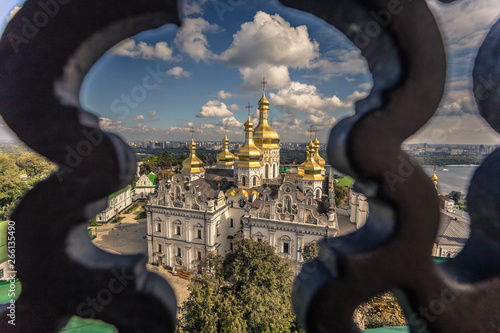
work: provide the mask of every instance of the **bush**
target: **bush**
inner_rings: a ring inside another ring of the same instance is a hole
[[[143,211],[134,218],[136,220],[138,220],[146,218],[147,216],[145,211]]]
[[[136,210],[140,205],[139,204],[135,204],[129,208],[123,213],[128,214],[129,214]]]
[[[114,219],[110,222],[112,223],[116,223],[119,222],[125,218],[123,217],[118,217]]]

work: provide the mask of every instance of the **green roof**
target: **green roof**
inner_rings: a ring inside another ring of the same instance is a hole
[[[11,299],[9,296],[10,285],[10,281],[5,281],[7,282],[0,282],[0,304],[7,304],[9,303]],[[16,279],[15,286],[16,291],[15,293],[16,299],[18,298],[22,290],[20,281]],[[4,272],[5,275],[9,274],[8,272]]]
[[[59,332],[72,333],[115,333],[116,329],[115,327],[102,321],[90,319],[84,319],[76,316],[72,316],[66,326]]]
[[[351,188],[354,181],[354,179],[350,177],[346,176],[347,177],[343,177],[338,183],[338,185],[346,187]]]
[[[7,235],[8,221],[0,221],[0,263],[1,263],[5,262],[8,258],[7,245]]]
[[[149,180],[150,179],[153,184],[155,184],[155,174],[151,172],[148,176]]]
[[[110,199],[111,199],[126,191],[131,188],[131,185],[128,185],[128,186],[112,194],[107,198]]]

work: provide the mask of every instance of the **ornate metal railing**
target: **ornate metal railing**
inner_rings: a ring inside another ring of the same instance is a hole
[[[295,284],[293,299],[299,321],[311,332],[357,332],[351,317],[355,307],[381,291],[394,290],[405,310],[412,332],[452,332],[497,331],[500,326],[499,231],[498,150],[491,154],[474,175],[468,197],[472,226],[472,236],[462,253],[440,266],[433,264],[430,253],[439,223],[438,201],[433,185],[425,174],[400,148],[402,141],[423,126],[435,112],[443,93],[446,67],[444,47],[438,27],[424,0],[322,0],[314,1],[282,0],[284,4],[313,14],[338,28],[359,47],[373,76],[374,86],[369,96],[356,104],[356,114],[342,121],[332,130],[328,147],[329,158],[336,168],[355,177],[370,202],[371,213],[365,227],[348,236],[322,240],[319,258],[305,265]],[[107,196],[131,182],[135,169],[133,152],[116,135],[100,131],[96,117],[81,109],[78,98],[81,82],[88,71],[104,52],[121,40],[144,30],[170,23],[180,24],[177,2],[170,0],[64,0],[42,1],[28,0],[7,27],[0,42],[0,111],[5,121],[24,142],[36,151],[59,164],[60,170],[27,194],[13,215],[17,228],[17,254],[16,269],[23,285],[23,292],[16,304],[17,326],[8,325],[5,312],[0,321],[0,332],[52,332],[62,327],[72,315],[101,319],[114,325],[122,332],[174,332],[176,303],[172,288],[160,277],[146,270],[144,256],[123,256],[106,253],[91,244],[86,231],[87,221],[105,207]],[[498,41],[500,26],[497,22],[480,50],[474,71],[474,91],[481,114],[498,131],[499,119],[495,111],[500,105],[500,92],[496,82],[500,82]],[[371,15],[372,11],[389,13],[387,24],[377,24]],[[492,78],[490,87],[483,84],[485,77]]]

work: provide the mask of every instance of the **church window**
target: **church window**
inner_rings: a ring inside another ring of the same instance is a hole
[[[202,231],[203,230],[199,229],[197,231],[197,238],[200,239],[202,238]]]
[[[175,200],[180,201],[181,199],[180,193],[180,189],[181,188],[177,187],[175,189]]]
[[[233,242],[230,242],[230,251],[233,251]]]
[[[239,205],[242,209],[245,205],[245,200],[241,199],[239,201]]]
[[[283,245],[283,253],[289,254],[290,246],[291,245],[287,242],[284,242]]]
[[[178,226],[176,227],[176,231],[175,235],[179,235],[180,237],[181,233],[181,228],[182,227]]]
[[[276,178],[277,176],[277,166],[275,163],[273,166],[273,178]]]
[[[220,236],[220,224],[217,224],[217,237]]]
[[[253,186],[256,186],[257,182],[257,177],[253,177]]]
[[[230,220],[230,227],[234,227],[233,222],[234,222],[232,217]]]
[[[242,186],[246,186],[246,177],[243,176],[242,179]]]
[[[160,244],[158,244],[158,252],[161,253],[162,253],[162,245]]]
[[[316,191],[316,198],[319,199],[320,197],[320,191],[318,188]]]
[[[156,231],[159,232],[161,232],[161,223],[157,223]]]
[[[198,258],[198,261],[201,261],[202,257],[202,254],[199,250],[197,254]]]
[[[233,201],[230,202],[230,207],[233,208]]]
[[[182,257],[182,251],[180,247],[178,247],[177,250],[177,255],[178,257]]]
[[[265,166],[265,178],[268,179],[269,177],[269,166],[267,163]]]

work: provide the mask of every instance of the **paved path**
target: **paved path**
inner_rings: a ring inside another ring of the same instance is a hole
[[[133,219],[143,210],[138,208],[130,214],[121,213],[119,216],[124,218],[121,222],[115,223],[108,223],[101,226],[97,227],[97,236],[93,241],[94,244],[102,249],[115,254],[133,254],[142,253],[147,256],[147,245],[146,236],[147,232],[146,219],[137,220]],[[172,275],[170,271],[147,264],[147,269],[156,273],[166,279],[173,288],[177,298],[177,303],[179,307],[189,295],[188,287],[189,281]]]

